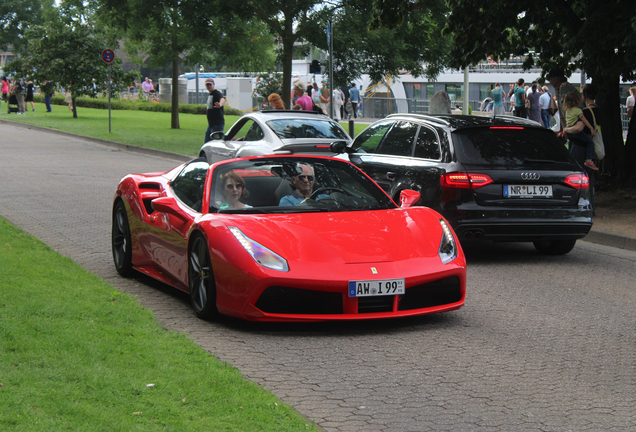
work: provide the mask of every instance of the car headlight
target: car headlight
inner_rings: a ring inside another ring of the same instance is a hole
[[[442,238],[438,252],[443,264],[449,263],[457,257],[457,246],[456,241],[451,230],[447,224],[443,219],[439,220],[443,230]]]
[[[287,272],[289,269],[287,261],[277,254],[246,236],[236,227],[228,227],[229,229],[239,242],[258,264],[264,267],[275,270]]]

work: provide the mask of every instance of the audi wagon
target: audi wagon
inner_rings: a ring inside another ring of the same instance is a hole
[[[411,189],[421,193],[419,204],[435,209],[448,220],[461,240],[481,240],[531,242],[541,254],[565,254],[572,250],[577,240],[586,236],[592,226],[589,179],[554,132],[532,121],[510,117],[488,117],[453,115],[432,116],[412,114],[394,114],[372,124],[355,138],[346,150],[349,159],[371,177],[394,199],[398,199],[402,190]]]

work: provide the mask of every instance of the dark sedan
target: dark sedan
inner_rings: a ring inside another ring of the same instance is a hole
[[[565,254],[572,250],[577,240],[587,235],[592,225],[588,177],[553,132],[531,121],[510,117],[487,117],[452,115],[429,116],[410,114],[396,114],[374,123],[357,136],[347,150],[350,160],[377,182],[391,197],[398,198],[402,190],[411,189],[421,192],[420,204],[434,209],[448,219],[461,240],[532,241],[539,252],[545,254]]]

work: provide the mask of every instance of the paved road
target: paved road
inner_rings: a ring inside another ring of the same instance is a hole
[[[469,263],[467,303],[462,310],[430,317],[377,322],[298,325],[254,324],[227,319],[212,324],[195,319],[184,295],[145,278],[126,280],[118,277],[111,263],[109,232],[112,195],[119,179],[127,173],[163,170],[175,166],[179,161],[118,150],[89,142],[0,123],[0,215],[119,288],[139,297],[141,304],[153,310],[161,324],[189,335],[203,348],[239,369],[247,379],[257,382],[328,431],[624,431],[636,429],[636,292],[633,280],[636,270],[636,253],[580,242],[572,253],[564,257],[539,257],[529,245],[493,245],[466,249]]]

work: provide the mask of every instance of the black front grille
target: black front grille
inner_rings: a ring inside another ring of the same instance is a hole
[[[461,285],[458,277],[454,276],[416,286],[407,288],[405,293],[399,300],[398,310],[410,310],[438,306],[457,302],[461,300]]]
[[[389,296],[365,297],[358,297],[358,313],[362,314],[363,313],[390,312],[393,310],[393,302],[394,296],[390,294]]]
[[[327,292],[295,288],[278,286],[273,286],[267,288],[261,295],[255,305],[259,309],[265,313],[286,314],[343,314],[343,301],[341,293],[333,292]]]

